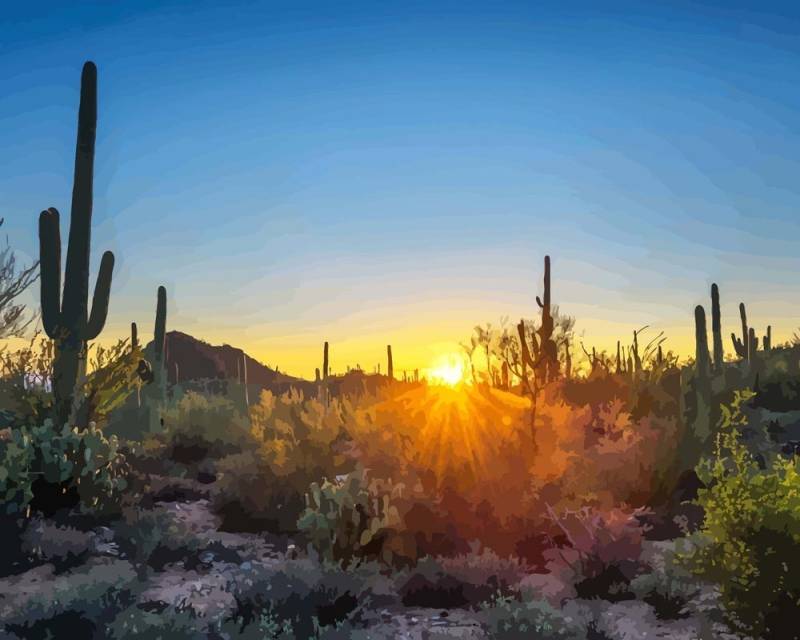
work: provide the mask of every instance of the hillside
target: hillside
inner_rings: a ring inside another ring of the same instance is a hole
[[[201,379],[238,379],[243,355],[246,360],[248,385],[276,391],[283,391],[291,387],[306,389],[312,386],[311,382],[275,371],[248,355],[241,349],[227,344],[213,345],[180,331],[171,331],[166,334],[166,355],[168,378],[170,384],[182,381]],[[152,342],[147,349],[151,349]]]

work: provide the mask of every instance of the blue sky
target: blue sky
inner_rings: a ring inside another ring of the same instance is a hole
[[[775,3],[649,3],[533,3],[406,2],[398,3],[194,2],[47,2],[4,10],[0,23],[0,209],[10,241],[25,255],[36,256],[36,214],[50,205],[69,211],[80,66],[91,58],[99,67],[100,112],[96,166],[94,261],[109,247],[118,257],[106,338],[124,335],[132,319],[149,332],[159,283],[169,288],[171,328],[242,346],[268,363],[307,376],[319,362],[322,340],[331,340],[334,367],[381,362],[385,343],[393,343],[397,369],[421,367],[468,335],[474,323],[534,314],[544,253],[553,257],[554,299],[577,320],[586,343],[606,347],[644,323],[666,330],[673,348],[690,351],[694,304],[707,302],[710,282],[720,283],[726,329],[737,328],[737,303],[744,299],[759,334],[769,322],[778,340],[786,340],[800,323],[800,235],[800,9]]]

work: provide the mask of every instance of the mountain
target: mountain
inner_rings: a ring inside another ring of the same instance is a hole
[[[171,331],[166,334],[166,366],[169,384],[199,379],[231,379],[238,380],[241,374],[243,356],[246,361],[248,386],[255,386],[279,392],[285,391],[292,387],[308,391],[314,390],[314,383],[278,372],[264,365],[248,355],[241,349],[225,344],[219,346],[212,345],[180,331]]]

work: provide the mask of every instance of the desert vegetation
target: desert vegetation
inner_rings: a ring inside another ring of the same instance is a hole
[[[365,373],[359,366],[334,374],[326,341],[314,380],[298,380],[258,364],[238,348],[209,346],[169,330],[167,290],[157,289],[153,336],[144,343],[134,322],[130,338],[106,348],[97,345],[111,301],[114,256],[105,252],[90,302],[89,269],[97,90],[96,68],[87,62],[81,81],[73,199],[63,277],[59,212],[51,207],[40,214],[40,264],[19,269],[10,250],[0,252],[0,337],[27,335],[26,347],[5,346],[0,359],[0,517],[4,551],[0,564],[0,622],[7,637],[166,638],[645,638],[794,638],[800,599],[800,517],[798,452],[800,438],[800,345],[774,343],[769,325],[760,339],[740,304],[741,323],[726,349],[717,284],[710,291],[711,328],[702,305],[695,308],[696,351],[688,360],[666,349],[665,335],[638,325],[609,354],[576,337],[573,318],[556,305],[557,261],[545,257],[538,308],[531,318],[480,325],[463,341],[464,374],[428,378],[419,370],[396,376],[391,345],[387,345],[385,373]],[[18,299],[39,276],[42,333]]]

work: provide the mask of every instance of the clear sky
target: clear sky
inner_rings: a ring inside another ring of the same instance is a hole
[[[226,341],[283,370],[309,377],[320,363],[322,341],[330,340],[333,368],[383,362],[386,343],[393,344],[396,369],[422,367],[469,335],[474,323],[535,315],[544,253],[553,258],[553,296],[589,343],[606,348],[644,323],[666,331],[672,346],[687,354],[692,347],[694,304],[708,304],[708,285],[719,282],[727,332],[738,327],[737,302],[744,300],[759,334],[771,322],[775,340],[787,340],[800,322],[800,14],[797,3],[434,2],[107,2],[6,3],[0,16],[0,209],[10,241],[25,256],[36,257],[36,215],[50,205],[69,213],[80,68],[86,58],[98,64],[100,97],[97,152],[93,265],[107,247],[118,257],[106,338],[124,336],[132,319],[146,338],[151,330],[158,284],[168,287],[170,326],[216,343]]]

